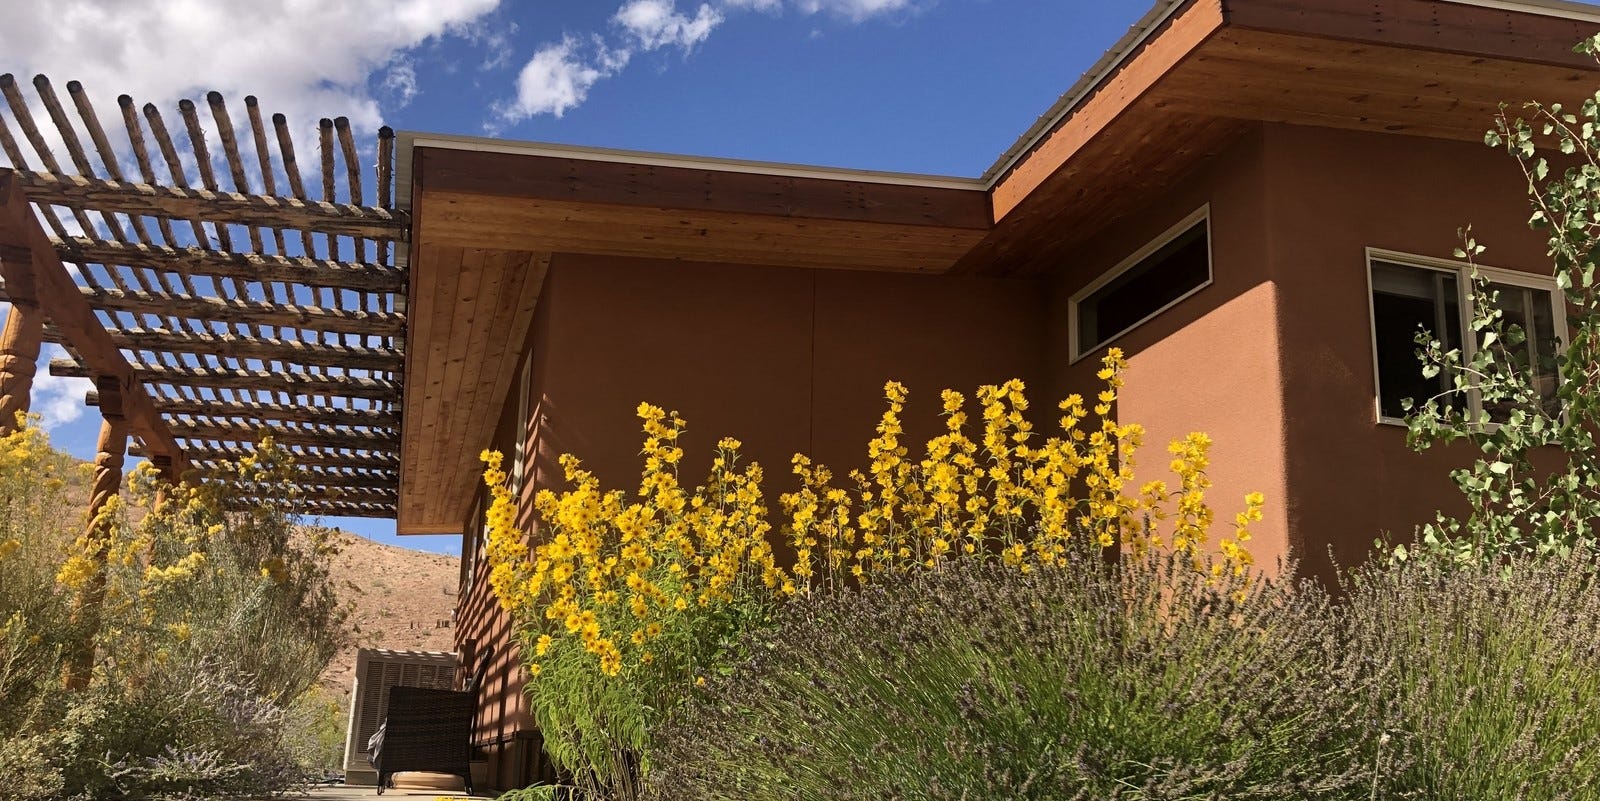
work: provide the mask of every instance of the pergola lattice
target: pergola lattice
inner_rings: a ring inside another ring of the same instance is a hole
[[[405,329],[407,214],[393,208],[393,132],[384,127],[377,136],[375,175],[366,175],[347,119],[321,119],[316,152],[320,159],[320,199],[309,196],[288,122],[280,113],[266,119],[254,96],[243,100],[248,127],[241,140],[222,94],[208,93],[211,126],[188,99],[177,105],[182,129],[170,130],[158,107],[121,96],[115,144],[81,85],[67,83],[70,113],[46,77],[31,82],[50,127],[37,120],[22,86],[8,73],[0,81],[11,122],[0,112],[0,145],[13,168],[0,170],[0,251],[8,299],[22,309],[38,308],[44,319],[43,339],[63,346],[71,357],[50,362],[52,375],[92,378],[101,389],[87,399],[109,416],[128,419],[133,452],[205,480],[224,477],[227,463],[249,454],[262,434],[271,435],[300,464],[302,499],[311,514],[393,518],[397,504],[399,428]],[[52,129],[69,159],[64,165],[45,138]],[[32,370],[16,357],[0,370]],[[366,205],[365,185],[373,185],[375,205]]]

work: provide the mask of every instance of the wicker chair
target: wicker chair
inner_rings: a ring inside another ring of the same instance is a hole
[[[470,767],[472,727],[477,707],[477,692],[488,660],[484,658],[467,690],[457,691],[401,686],[390,687],[384,721],[368,743],[372,763],[378,774],[377,792],[381,795],[386,787],[392,786],[394,774],[404,771],[423,771],[453,774],[461,777],[469,794],[473,792]]]

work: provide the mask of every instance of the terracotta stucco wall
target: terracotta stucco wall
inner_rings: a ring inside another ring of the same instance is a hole
[[[803,451],[843,472],[864,465],[867,441],[883,408],[882,385],[891,378],[905,383],[913,395],[905,417],[908,441],[919,442],[940,430],[938,390],[951,386],[972,395],[976,386],[1019,377],[1038,387],[1044,374],[1046,300],[1039,281],[894,275],[557,255],[551,264],[527,346],[533,354],[527,421],[517,419],[521,381],[514,382],[493,446],[509,454],[520,437],[530,457],[531,480],[523,490],[523,529],[532,530],[529,500],[536,489],[564,487],[557,457],[573,452],[610,487],[635,488],[640,473],[640,436],[635,408],[641,400],[679,411],[688,421],[684,478],[698,482],[709,465],[710,451],[723,435],[742,439],[745,456],[765,466],[768,504],[776,511],[778,494],[793,488],[789,458]],[[478,561],[474,587],[462,598],[458,642],[496,649],[479,737],[502,737],[530,728],[521,691],[524,679],[506,618],[488,594],[486,565]]]
[[[889,378],[904,382],[913,394],[907,427],[911,437],[930,435],[938,424],[938,390],[948,386],[971,392],[978,384],[1039,376],[1043,352],[1043,305],[1035,282],[916,276],[557,256],[547,280],[549,343],[541,358],[549,365],[538,400],[543,411],[539,458],[541,476],[555,476],[554,458],[564,452],[576,453],[608,483],[630,487],[638,481],[640,436],[634,409],[641,400],[678,411],[689,421],[686,472],[697,480],[714,442],[726,435],[742,440],[746,456],[766,467],[771,498],[789,486],[789,457],[799,451],[841,468],[865,462],[865,446],[883,406],[882,387]]]
[[[1218,518],[1214,533],[1227,532],[1247,493],[1258,490],[1266,495],[1265,520],[1254,526],[1253,555],[1269,568],[1287,553],[1290,537],[1284,461],[1285,411],[1278,355],[1280,298],[1267,268],[1262,138],[1254,133],[1195,172],[1179,179],[1163,197],[1095,236],[1071,263],[1061,265],[1051,279],[1050,360],[1053,398],[1076,392],[1091,398],[1104,386],[1096,377],[1105,346],[1074,363],[1069,343],[1070,297],[1198,209],[1209,204],[1213,283],[1108,344],[1122,348],[1128,360],[1127,382],[1115,410],[1121,421],[1143,424],[1148,434],[1137,461],[1139,481],[1162,479],[1175,486],[1166,444],[1196,430],[1213,438],[1210,499]]]
[[[1351,564],[1366,555],[1381,532],[1405,539],[1440,508],[1459,510],[1460,495],[1447,479],[1447,470],[1471,459],[1464,448],[1414,453],[1404,444],[1404,429],[1375,422],[1375,389],[1365,248],[1373,247],[1447,259],[1458,244],[1457,229],[1470,223],[1478,240],[1489,248],[1479,261],[1492,266],[1549,273],[1543,237],[1528,229],[1525,183],[1511,157],[1479,144],[1273,125],[1265,130],[1265,163],[1270,224],[1269,265],[1284,309],[1280,329],[1288,445],[1289,522],[1297,546],[1313,573],[1327,574],[1329,546],[1340,563]]]

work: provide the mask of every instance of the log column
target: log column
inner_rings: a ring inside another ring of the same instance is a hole
[[[43,338],[44,316],[39,307],[31,281],[8,280],[6,289],[12,304],[0,333],[0,436],[12,433],[17,429],[17,413],[29,411],[32,385]],[[0,262],[6,262],[4,271],[8,276],[25,275],[31,278],[32,266],[31,252],[20,248],[0,247]]]
[[[152,505],[151,512],[158,515],[170,500],[170,494],[176,483],[176,477],[172,457],[162,454],[154,454],[147,458],[149,462],[155,469],[158,477],[159,483]]]
[[[91,495],[83,541],[85,554],[92,562],[92,572],[79,597],[74,612],[74,618],[82,637],[70,656],[64,683],[69,690],[84,689],[90,680],[95,659],[94,638],[99,629],[106,590],[106,562],[113,529],[113,519],[103,512],[120,491],[128,437],[128,424],[123,415],[121,386],[115,377],[101,377],[97,381],[102,419],[95,460]]]

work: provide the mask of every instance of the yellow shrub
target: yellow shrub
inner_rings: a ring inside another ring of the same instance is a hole
[[[606,491],[572,454],[559,459],[571,490],[539,490],[533,504],[542,522],[541,543],[531,550],[516,524],[517,510],[498,451],[482,453],[492,502],[487,512],[490,587],[505,609],[536,633],[530,672],[540,675],[538,659],[567,642],[581,645],[607,677],[656,660],[656,640],[682,616],[744,602],[763,603],[800,593],[828,591],[889,571],[938,570],[952,558],[996,558],[1023,571],[1065,560],[1075,543],[1092,548],[1123,547],[1132,559],[1166,546],[1191,555],[1196,569],[1203,569],[1214,512],[1205,501],[1211,439],[1197,432],[1169,445],[1176,486],[1155,480],[1133,490],[1135,455],[1145,433],[1138,424],[1120,424],[1111,414],[1125,366],[1120,350],[1111,349],[1098,376],[1107,384],[1090,405],[1077,394],[1058,403],[1060,434],[1047,439],[1032,430],[1024,384],[1018,380],[977,390],[981,438],[971,438],[965,397],[948,389],[941,394],[946,431],[927,442],[923,458],[914,461],[902,439],[906,389],[894,381],[884,387],[888,405],[868,446],[869,468],[850,473],[849,487],[834,486],[832,472],[801,454],[792,460],[800,488],[780,496],[782,532],[797,555],[788,569],[775,565],[759,464],[738,469],[740,442],[727,438],[718,443],[707,482],[690,490],[680,484],[682,418],[641,403],[644,470],[635,500],[619,490]],[[1212,569],[1247,572],[1249,525],[1261,519],[1263,496],[1251,492],[1230,536],[1218,541],[1222,559]]]

